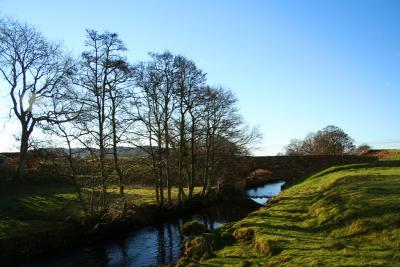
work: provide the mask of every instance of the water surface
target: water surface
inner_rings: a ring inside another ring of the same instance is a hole
[[[284,181],[275,181],[267,184],[263,186],[258,187],[246,190],[247,195],[254,201],[260,204],[265,205],[269,198],[278,195],[281,190],[282,185],[286,184],[285,183]]]

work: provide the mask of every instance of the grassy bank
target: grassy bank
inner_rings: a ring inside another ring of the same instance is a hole
[[[60,248],[68,244],[82,242],[82,234],[87,230],[81,225],[83,214],[75,192],[73,186],[65,182],[45,182],[39,183],[9,184],[0,188],[0,259],[17,256],[27,257],[36,255],[52,249]],[[129,205],[130,222],[141,224],[154,221],[157,216],[163,216],[157,212],[154,189],[149,187],[136,187],[128,186],[125,190]],[[109,188],[110,208],[116,208],[116,214],[121,207],[118,196],[119,190],[117,186]],[[173,199],[177,198],[177,189],[173,188],[172,193]],[[195,192],[199,192],[202,188],[195,188]]]
[[[0,188],[0,239],[5,239],[17,236],[23,236],[43,230],[49,231],[53,228],[57,229],[64,224],[68,224],[68,222],[78,221],[83,215],[75,192],[73,187],[67,184],[53,183],[55,184],[40,184],[36,185],[32,184],[14,185]],[[155,193],[153,188],[147,187],[127,187],[125,193],[129,203],[136,206],[150,205],[155,204]],[[118,196],[119,188],[115,187],[110,187],[108,191],[111,199]],[[176,199],[177,193],[177,189],[173,187],[172,194],[174,199]],[[196,188],[195,192],[199,192],[202,188]]]
[[[221,249],[215,251],[213,256],[208,255],[199,261],[192,263],[201,263],[207,266],[389,266],[399,266],[400,258],[400,161],[391,160],[387,159],[376,163],[341,166],[329,168],[312,176],[284,191],[278,196],[271,200],[268,206],[257,211],[237,223],[224,227],[223,234],[231,233],[236,239]]]

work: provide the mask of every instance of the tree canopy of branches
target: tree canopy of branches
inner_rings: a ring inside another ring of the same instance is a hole
[[[119,179],[120,193],[124,198],[124,181],[123,172],[120,166],[117,153],[117,147],[121,140],[122,136],[127,128],[124,117],[124,110],[127,98],[129,98],[128,88],[129,82],[132,76],[132,68],[127,61],[123,54],[127,49],[116,33],[108,33],[110,32],[99,33],[93,30],[87,30],[87,37],[85,43],[87,50],[82,53],[77,74],[75,78],[75,85],[79,87],[81,91],[81,96],[79,100],[83,107],[80,118],[77,122],[81,130],[79,139],[84,146],[88,149],[97,148],[99,153],[92,153],[92,157],[96,158],[99,165],[98,167],[101,184],[101,209],[105,210],[107,206],[107,186],[109,182],[109,172],[106,161],[106,154],[107,148],[112,148],[114,169]]]
[[[236,104],[237,100],[229,90],[207,86],[205,74],[196,66],[194,62],[180,55],[176,56],[167,51],[160,54],[150,53],[152,61],[139,63],[136,68],[135,80],[140,98],[137,115],[143,126],[142,138],[149,146],[148,152],[151,156],[155,183],[156,197],[161,206],[164,202],[164,184],[167,188],[167,202],[171,203],[171,194],[172,176],[176,177],[179,190],[178,198],[181,203],[186,197],[192,197],[195,183],[203,185],[203,196],[210,190],[212,184],[216,184],[224,168],[221,163],[224,158],[245,152],[245,146],[259,137],[255,130],[250,132],[245,129],[243,121],[237,110]],[[188,195],[186,196],[183,190],[185,183],[188,189]]]
[[[68,80],[73,72],[73,61],[63,52],[62,47],[58,44],[50,42],[36,29],[29,25],[10,18],[5,18],[0,21],[0,74],[7,84],[12,105],[12,110],[19,122],[21,127],[20,138],[20,159],[17,174],[17,178],[21,178],[26,164],[30,137],[34,129],[36,124],[46,122],[54,122],[66,111],[63,109],[53,110],[51,98],[56,98],[66,93],[62,91],[68,90]],[[66,107],[62,105],[60,107]]]
[[[206,74],[191,60],[181,55],[175,55],[168,51],[160,53],[149,53],[149,61],[130,64],[125,55],[127,48],[117,33],[86,30],[85,49],[79,59],[73,60],[63,52],[61,45],[47,41],[38,30],[31,26],[11,19],[2,19],[0,23],[0,73],[9,87],[12,109],[21,126],[20,160],[17,175],[21,177],[25,166],[30,137],[34,128],[39,125],[44,132],[47,145],[63,161],[54,168],[59,175],[71,178],[83,211],[88,216],[102,216],[107,213],[109,205],[109,185],[117,185],[123,205],[122,215],[126,209],[125,187],[129,168],[119,154],[119,148],[123,145],[132,145],[145,151],[144,162],[151,173],[147,180],[152,180],[158,205],[172,205],[172,187],[178,187],[178,200],[181,204],[194,197],[194,186],[201,186],[203,197],[224,178],[227,159],[239,155],[247,154],[249,145],[254,143],[260,136],[256,128],[250,128],[244,122],[237,109],[237,99],[231,91],[222,87],[207,86]],[[79,156],[77,149],[85,152],[90,156]]]
[[[315,133],[308,134],[304,140],[292,139],[289,144],[285,147],[286,155],[340,155],[352,152],[355,148],[354,141],[350,136],[337,126],[330,125],[320,130]]]

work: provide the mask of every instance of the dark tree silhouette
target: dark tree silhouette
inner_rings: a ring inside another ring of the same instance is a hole
[[[21,126],[20,141],[20,158],[16,178],[18,179],[22,178],[27,159],[30,137],[37,123],[42,122],[51,122],[57,120],[59,114],[64,112],[64,110],[53,110],[50,99],[57,96],[57,91],[63,90],[68,87],[69,76],[73,73],[73,62],[63,51],[60,45],[49,41],[34,27],[10,18],[7,18],[0,21],[0,74],[7,84],[12,104],[12,109]]]
[[[330,125],[320,130],[315,133],[311,133],[303,140],[296,139],[292,139],[290,143],[286,148],[286,154],[289,155],[339,155],[352,152],[355,148],[353,139],[339,127]]]

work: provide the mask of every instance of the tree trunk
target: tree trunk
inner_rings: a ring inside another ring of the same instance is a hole
[[[206,157],[205,168],[205,172],[203,178],[203,184],[202,193],[202,197],[204,197],[206,193],[207,187],[209,180],[209,174],[210,156],[210,149],[211,151],[210,142],[210,136],[209,129],[207,129],[206,140]]]
[[[116,106],[115,99],[112,94],[111,89],[110,91],[110,96],[112,103],[112,112],[111,116],[112,122],[112,130],[113,146],[113,150],[114,168],[117,173],[119,180],[119,189],[121,198],[123,202],[122,216],[125,216],[127,207],[127,200],[124,193],[125,182],[123,173],[119,163],[118,153],[117,148],[118,150],[117,130],[116,115]]]
[[[68,159],[71,171],[71,176],[76,192],[77,192],[79,201],[84,212],[85,217],[89,216],[88,215],[88,210],[82,194],[81,188],[78,183],[76,177],[76,172],[75,167],[72,156],[72,150],[70,141],[67,136],[68,154]]]
[[[157,150],[158,156],[158,179],[160,195],[160,206],[163,206],[164,204],[164,185],[162,169],[162,151],[161,138],[161,134],[159,134],[158,139],[158,152]]]
[[[165,141],[165,158],[166,164],[165,168],[166,172],[165,171],[166,177],[167,191],[168,197],[167,202],[168,200],[168,204],[170,204],[172,203],[171,196],[171,186],[172,186],[170,174],[170,170],[169,153],[170,153],[169,148],[169,138],[168,119],[168,104],[166,103],[164,114],[164,121]]]
[[[179,172],[178,177],[179,181],[178,190],[178,199],[180,204],[182,204],[183,198],[183,170],[184,160],[185,154],[184,156],[185,142],[185,134],[184,130],[185,120],[185,114],[183,110],[183,102],[181,97],[180,106],[180,117],[179,138],[179,163],[178,161]]]
[[[117,173],[119,180],[119,189],[121,198],[123,202],[123,206],[122,215],[124,216],[126,212],[127,206],[127,200],[125,196],[124,189],[125,185],[124,176],[121,168],[119,164],[119,160],[117,152],[117,143],[115,124],[115,120],[113,120],[113,152],[114,164],[114,168]]]
[[[156,160],[155,154],[152,143],[152,133],[150,129],[149,131],[149,140],[150,150],[152,162],[152,167],[154,178],[154,189],[155,189],[157,205],[160,205],[160,196],[159,191],[158,174]]]
[[[191,198],[193,197],[194,186],[194,182],[196,177],[195,174],[196,176],[195,170],[196,172],[196,164],[195,145],[195,122],[193,118],[192,117],[191,134],[191,174],[189,180],[190,180],[189,187],[189,192],[188,197]]]
[[[107,203],[106,195],[107,193],[107,180],[105,166],[105,149],[104,130],[103,126],[104,106],[103,109],[103,113],[102,111],[99,117],[99,137],[100,167],[101,184],[102,188],[100,209],[100,213],[104,213],[106,209]]]
[[[20,181],[23,177],[28,158],[29,137],[29,133],[26,126],[22,124],[22,131],[20,143],[20,152],[18,166],[16,176],[16,180]]]
[[[179,154],[178,171],[178,180],[179,178],[178,185],[178,200],[180,205],[182,204],[183,196],[183,180],[182,159],[182,152],[180,147],[179,149]]]

